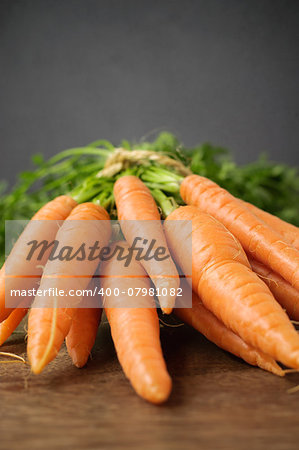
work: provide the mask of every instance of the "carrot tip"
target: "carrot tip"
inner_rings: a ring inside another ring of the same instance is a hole
[[[73,361],[74,366],[77,368],[79,368],[79,369],[84,367],[86,363],[86,361],[82,362],[83,361]]]
[[[32,364],[31,362],[31,371],[36,375],[40,374],[43,370],[44,368],[45,367],[39,364]]]
[[[81,368],[85,366],[89,358],[90,354],[90,352],[88,351],[83,351],[82,347],[80,352],[79,350],[75,347],[77,346],[71,347],[67,345],[67,349],[70,357],[74,366],[78,368]]]
[[[149,391],[148,396],[143,397],[145,398],[150,402],[154,404],[160,404],[165,403],[168,399],[170,395],[172,387],[172,383],[170,382],[168,387],[165,389],[161,390],[161,386],[151,386],[150,393]]]
[[[83,368],[86,364],[88,360],[88,356],[85,358],[77,358],[76,356],[72,356],[72,361],[75,367],[76,366],[78,368]]]
[[[29,358],[30,366],[31,366],[31,370],[35,375],[39,375],[44,369],[47,365],[53,358],[52,358],[48,360],[44,358],[41,358],[41,355],[37,353],[38,354],[33,354],[33,355],[27,350]]]

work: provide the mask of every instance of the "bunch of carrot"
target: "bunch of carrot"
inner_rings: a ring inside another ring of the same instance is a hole
[[[252,364],[281,376],[287,372],[278,363],[299,371],[299,336],[291,321],[299,319],[299,229],[253,206],[238,199],[209,179],[196,175],[175,178],[171,186],[171,193],[176,185],[186,206],[179,207],[157,188],[160,180],[154,183],[150,170],[142,176],[151,186],[151,191],[140,178],[132,175],[119,176],[113,187],[113,195],[125,240],[116,243],[125,249],[132,244],[136,235],[169,249],[172,257],[161,262],[132,260],[129,267],[116,257],[101,264],[102,284],[104,290],[118,286],[124,293],[131,287],[149,290],[151,280],[159,291],[177,289],[181,283],[177,267],[187,274],[188,261],[192,261],[192,281],[190,287],[186,285],[184,289],[192,289],[193,308],[176,308],[175,297],[166,295],[158,298],[162,311],[168,315],[173,311],[182,320],[197,329],[215,344]],[[159,338],[159,319],[152,296],[146,295],[139,299],[142,307],[127,307],[129,300],[124,294],[118,298],[108,297],[103,300],[119,362],[138,395],[153,403],[165,402],[171,393],[171,380],[164,361]],[[76,299],[74,307],[49,306],[46,298],[32,306],[29,312],[28,329],[28,356],[33,373],[40,373],[57,354],[64,341],[75,366],[85,366],[94,343],[102,312],[101,308],[80,308],[81,298]],[[63,220],[62,224],[55,237],[64,245],[73,245],[81,239],[81,233],[73,225],[74,221],[94,221],[95,225],[89,238],[99,240],[101,246],[117,244],[111,241],[110,215],[98,202],[78,204],[71,196],[61,196],[42,207],[31,220],[6,261],[6,265],[15,265],[16,273],[24,273],[26,253],[23,243],[34,233],[35,240],[44,220]],[[0,344],[4,343],[27,313],[27,308],[20,305],[15,309],[5,307],[5,282],[13,290],[19,282],[17,277],[6,278],[4,265],[0,275]],[[58,286],[61,278],[76,273],[75,262],[72,266],[48,260],[46,252],[39,266],[40,287],[47,287],[50,277],[56,277]],[[76,283],[81,289],[93,282],[92,274],[97,270],[97,262],[90,261]],[[181,244],[190,237],[189,221],[192,221],[192,251]],[[163,227],[157,203],[167,217]],[[29,275],[35,260],[25,267]],[[49,228],[49,240],[53,239],[53,230]]]

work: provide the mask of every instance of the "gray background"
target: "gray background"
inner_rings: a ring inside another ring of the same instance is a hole
[[[83,144],[98,138],[106,138],[117,144],[122,138],[138,139],[155,129],[167,129],[175,133],[187,145],[208,141],[231,148],[239,162],[253,161],[261,151],[266,150],[273,160],[299,164],[298,89],[299,61],[298,57],[299,1],[272,1],[208,0],[204,1],[80,0],[30,1],[0,0],[0,87],[1,91],[0,114],[1,151],[0,178],[14,179],[17,172],[30,167],[29,155],[42,151],[49,156],[62,149]]]

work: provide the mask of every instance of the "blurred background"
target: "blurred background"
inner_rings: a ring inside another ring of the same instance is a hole
[[[259,152],[266,151],[272,160],[298,165],[299,161],[299,102],[298,87],[299,65],[299,1],[253,0],[249,1],[227,0],[142,1],[136,0],[0,0],[0,89],[1,93],[0,112],[1,148],[0,177],[13,181],[18,172],[31,167],[30,155],[41,152],[49,156],[62,149],[82,145],[99,138],[105,138],[117,144],[124,138],[129,140],[150,139],[158,131],[166,129],[176,134],[183,143],[190,146],[207,141],[230,148],[238,162],[243,163],[255,160]]]

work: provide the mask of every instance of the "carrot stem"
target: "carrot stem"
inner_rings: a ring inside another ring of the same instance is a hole
[[[178,207],[178,205],[173,197],[169,197],[164,194],[160,189],[152,189],[151,192],[152,195],[159,207],[161,208],[163,216],[166,217]]]

